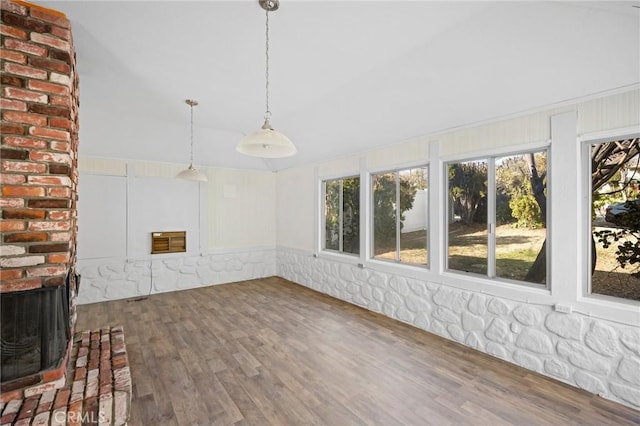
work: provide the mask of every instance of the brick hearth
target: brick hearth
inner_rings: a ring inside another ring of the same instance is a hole
[[[88,425],[92,424],[109,425],[125,425],[129,416],[131,397],[131,378],[122,325],[95,330],[79,332],[74,335],[74,340],[64,382],[59,389],[52,388],[56,382],[38,385],[15,393],[15,399],[3,400],[0,404],[0,425]]]

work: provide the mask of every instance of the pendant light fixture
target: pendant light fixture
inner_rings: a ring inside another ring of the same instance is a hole
[[[265,73],[266,108],[264,118],[264,123],[261,129],[244,137],[237,146],[236,150],[243,154],[256,157],[271,158],[289,157],[296,153],[296,148],[288,137],[272,128],[270,122],[271,112],[269,108],[269,13],[275,11],[279,8],[279,0],[258,0],[259,4],[266,12]]]
[[[193,107],[198,105],[198,102],[196,100],[186,99],[185,103],[190,106],[190,127],[191,131],[190,136],[190,164],[188,168],[180,172],[176,177],[178,179],[206,182],[208,181],[207,177],[201,172],[194,168],[193,163]]]

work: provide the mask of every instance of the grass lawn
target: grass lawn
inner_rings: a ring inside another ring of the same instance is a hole
[[[498,277],[522,281],[536,258],[545,238],[545,229],[537,229],[515,228],[509,225],[501,225],[496,228],[496,270]],[[449,252],[448,265],[449,269],[487,275],[487,236],[486,227],[482,224],[467,226],[452,223],[449,234]],[[596,250],[597,258],[596,267],[592,280],[592,293],[636,300],[640,300],[640,279],[630,275],[639,268],[620,268],[616,260],[616,244],[605,250],[598,244]],[[428,252],[425,247],[426,231],[418,231],[401,234],[401,246],[400,257],[402,262],[426,266]],[[396,255],[394,247],[379,247],[376,251],[376,258],[394,260]],[[561,257],[556,257],[555,261],[561,261]]]
[[[509,225],[501,225],[496,228],[496,272],[498,277],[517,280],[523,280],[536,258],[545,239],[545,229],[537,229],[516,228]],[[450,225],[449,234],[449,254],[448,265],[449,269],[469,272],[487,275],[487,258],[488,254],[487,243],[488,234],[485,226],[481,224],[465,225],[455,223]]]
[[[405,233],[401,233],[400,242],[401,249],[400,252],[400,258],[403,263],[408,263],[418,265],[427,265],[428,254],[426,248],[427,230],[421,230],[419,231]],[[383,247],[377,247],[375,251],[375,258],[387,260],[396,260],[395,246],[385,246]]]

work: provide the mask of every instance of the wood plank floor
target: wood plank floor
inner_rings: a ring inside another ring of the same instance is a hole
[[[412,327],[307,289],[280,278],[263,279],[156,295],[140,301],[123,300],[79,306],[77,330],[123,324],[133,380],[133,396],[130,425],[397,425],[543,425],[612,425],[639,424],[640,412],[603,399]]]

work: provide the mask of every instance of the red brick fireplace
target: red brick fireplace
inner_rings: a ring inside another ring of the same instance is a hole
[[[2,0],[0,35],[2,41],[0,55],[2,60],[0,105],[1,109],[1,207],[0,296],[2,300],[2,403],[14,399],[17,395],[62,386],[73,342],[77,281],[75,272],[77,228],[76,224],[78,123],[78,80],[70,22],[61,13],[24,2]]]
[[[76,318],[75,307],[80,278],[76,275],[78,159],[78,77],[70,22],[62,13],[18,0],[1,0],[0,55],[2,59],[0,105],[1,113],[0,234],[0,275],[2,380],[0,386],[0,424],[108,424],[121,425],[127,422],[131,397],[131,383],[123,329],[117,326],[74,333]]]

